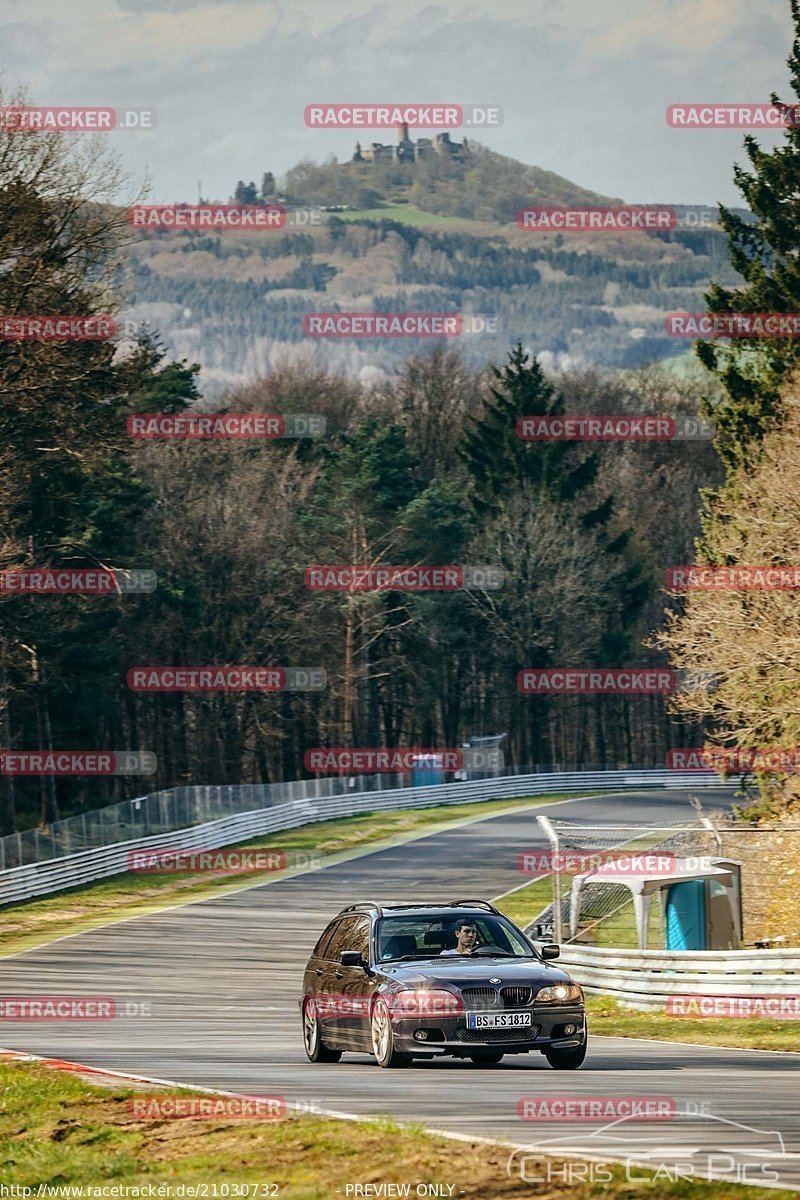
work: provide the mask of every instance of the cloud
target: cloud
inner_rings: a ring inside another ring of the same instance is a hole
[[[670,131],[663,116],[667,104],[679,100],[762,98],[784,89],[791,28],[784,0],[639,0],[496,0],[407,1],[402,6],[378,0],[72,0],[28,0],[23,22],[16,8],[0,35],[16,66],[5,82],[28,84],[35,104],[105,104],[157,110],[156,129],[149,133],[109,135],[133,177],[153,174],[153,200],[194,199],[198,179],[206,196],[225,200],[239,177],[259,179],[265,169],[279,174],[303,158],[349,157],[358,133],[307,129],[302,118],[306,104],[322,101],[440,101],[501,106],[505,124],[478,137],[499,152],[553,170],[599,192],[637,201],[735,202],[730,163],[740,155],[741,131]],[[386,132],[364,131],[360,140],[386,140]]]
[[[645,5],[637,4],[633,12],[624,15],[597,32],[588,42],[588,51],[603,57],[612,57],[649,46],[678,51],[692,59],[719,48],[721,42],[736,36],[743,47],[749,26],[761,24],[785,25],[787,8],[783,0],[760,0],[758,9],[723,0],[649,0]]]

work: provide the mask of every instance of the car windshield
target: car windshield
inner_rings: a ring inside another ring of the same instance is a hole
[[[476,933],[471,952],[490,957],[494,954],[505,957],[535,958],[535,952],[507,920],[500,916],[485,914],[461,913],[457,912],[423,916],[391,916],[380,919],[377,931],[377,959],[382,962],[414,958],[428,958],[450,953],[455,957],[459,955],[456,927],[460,922],[474,927]]]

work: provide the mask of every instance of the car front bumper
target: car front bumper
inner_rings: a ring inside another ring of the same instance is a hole
[[[550,1046],[562,1049],[578,1048],[584,1044],[587,1036],[585,1010],[580,1005],[563,1005],[556,1008],[532,1008],[532,1025],[475,1030],[468,1028],[465,1013],[454,1017],[411,1017],[393,1018],[392,1023],[395,1045],[398,1051],[406,1053],[427,1054],[469,1055],[479,1051],[501,1051],[505,1053],[519,1053],[545,1049]],[[575,1033],[566,1034],[563,1028],[567,1025],[575,1025]],[[423,1030],[427,1036],[419,1037]]]

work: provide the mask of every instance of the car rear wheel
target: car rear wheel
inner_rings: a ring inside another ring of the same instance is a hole
[[[383,1068],[394,1068],[407,1066],[411,1061],[411,1056],[397,1051],[394,1042],[394,1036],[389,1009],[383,1000],[379,999],[374,1004],[371,1017],[371,1036],[373,1052],[379,1066]]]
[[[572,1049],[562,1049],[549,1047],[544,1050],[544,1054],[550,1066],[558,1070],[573,1070],[579,1068],[585,1060],[587,1049],[587,1041],[582,1046]]]
[[[308,1059],[313,1062],[338,1062],[341,1057],[342,1051],[333,1049],[325,1045],[322,1040],[320,1025],[315,1003],[312,997],[306,997],[303,1008],[303,1037],[305,1049]]]
[[[504,1056],[504,1052],[494,1051],[488,1051],[484,1052],[479,1052],[468,1055],[474,1065],[483,1067],[494,1066],[500,1063]]]

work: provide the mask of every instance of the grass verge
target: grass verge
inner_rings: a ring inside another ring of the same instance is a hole
[[[227,894],[280,876],[266,874],[237,875],[204,872],[164,873],[129,873],[27,902],[1,908],[0,957],[37,946],[53,939],[192,900]],[[310,852],[335,858],[394,845],[456,825],[521,808],[536,807],[565,797],[552,795],[515,800],[493,800],[477,803],[373,813],[305,825],[291,830],[264,835],[239,844],[244,847],[295,852]]]
[[[590,1032],[597,1035],[663,1040],[723,1047],[800,1052],[800,1036],[796,1020],[769,1020],[758,1018],[734,1018],[726,1019],[675,1017],[662,1012],[638,1011],[622,1005],[607,997],[587,996],[587,1009]]]
[[[0,1063],[0,1178],[8,1185],[31,1188],[35,1197],[39,1188],[163,1186],[162,1200],[186,1196],[188,1185],[207,1189],[194,1195],[242,1197],[241,1185],[273,1185],[258,1189],[257,1197],[277,1196],[281,1200],[345,1200],[348,1184],[374,1185],[359,1195],[380,1195],[374,1184],[408,1184],[411,1197],[417,1194],[417,1184],[438,1184],[441,1194],[459,1200],[568,1200],[631,1200],[636,1197],[663,1200],[788,1200],[797,1193],[714,1182],[651,1180],[628,1182],[622,1167],[606,1168],[611,1180],[566,1183],[563,1164],[527,1161],[527,1177],[550,1175],[550,1182],[527,1182],[507,1174],[508,1148],[480,1143],[453,1141],[425,1133],[419,1126],[399,1125],[391,1118],[356,1123],[306,1116],[259,1122],[188,1118],[179,1119],[133,1118],[129,1101],[143,1090],[112,1081],[102,1088],[75,1076],[34,1063]],[[80,1193],[61,1191],[55,1195],[80,1198]],[[158,1089],[147,1094],[157,1100]]]

